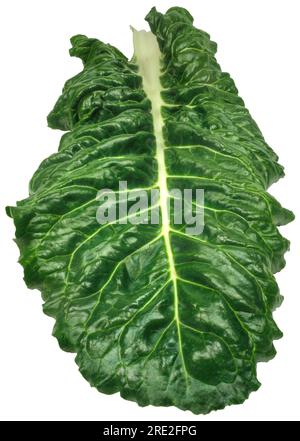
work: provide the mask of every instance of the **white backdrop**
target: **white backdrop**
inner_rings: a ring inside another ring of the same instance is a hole
[[[0,326],[0,419],[23,420],[55,419],[136,420],[252,420],[300,419],[299,395],[300,349],[299,341],[300,315],[299,271],[300,253],[299,219],[300,215],[299,180],[300,175],[299,134],[300,103],[299,22],[300,3],[296,0],[176,0],[110,0],[106,1],[92,0],[10,0],[0,5],[1,58],[0,81],[1,93],[0,113],[1,129],[1,192],[0,229],[1,233]],[[130,24],[137,28],[148,26],[142,19],[154,4],[163,13],[168,7],[177,5],[187,7],[195,18],[195,25],[208,32],[218,44],[217,58],[223,69],[231,74],[247,106],[260,127],[267,141],[277,153],[286,171],[286,177],[272,187],[271,192],[287,207],[294,211],[298,219],[280,231],[292,241],[291,251],[286,256],[287,266],[277,277],[285,302],[275,314],[275,319],[285,336],[275,344],[279,354],[269,363],[258,365],[258,376],[263,385],[245,403],[203,416],[198,416],[172,408],[139,407],[134,403],[123,400],[118,395],[108,396],[98,393],[81,377],[73,360],[74,356],[60,350],[56,341],[51,335],[54,320],[42,314],[40,292],[28,290],[23,282],[22,268],[17,264],[18,250],[12,240],[14,233],[12,222],[5,214],[4,207],[28,195],[28,182],[41,160],[56,151],[61,133],[47,128],[46,117],[60,93],[63,83],[81,69],[81,61],[68,57],[69,38],[78,32],[114,44],[128,56],[132,55]]]

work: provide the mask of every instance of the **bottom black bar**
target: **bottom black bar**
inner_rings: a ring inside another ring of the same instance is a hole
[[[19,421],[3,421],[0,427],[0,436],[4,439],[4,434],[9,433],[10,437],[19,437],[23,439],[28,436],[31,440],[38,439],[42,439],[45,435],[48,438],[52,436],[55,441],[65,430],[68,435],[68,439],[72,441],[78,440],[89,439],[94,441],[113,438],[138,440],[140,439],[167,438],[204,440],[204,436],[215,436],[220,434],[223,438],[227,435],[233,440],[237,434],[240,440],[240,431],[233,430],[232,424],[242,424],[247,427],[247,436],[249,436],[257,434],[257,428],[253,422],[261,424],[266,421],[178,421],[118,421],[114,422],[96,421]],[[267,431],[270,435],[270,424]]]

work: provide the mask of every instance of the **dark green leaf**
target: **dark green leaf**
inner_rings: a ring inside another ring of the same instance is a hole
[[[146,18],[154,34],[134,31],[135,55],[131,62],[114,47],[81,35],[72,38],[71,56],[80,57],[85,65],[83,71],[68,81],[48,120],[50,127],[68,131],[61,140],[58,152],[43,161],[30,182],[30,197],[7,209],[16,226],[16,240],[19,247],[27,286],[42,291],[45,313],[55,318],[54,334],[63,350],[78,352],[76,360],[83,375],[94,386],[104,393],[120,392],[123,397],[143,405],[173,405],[200,414],[235,403],[240,403],[259,386],[256,376],[256,362],[274,357],[273,340],[282,336],[272,317],[272,310],[281,303],[281,298],[273,273],[282,269],[289,244],[279,233],[277,226],[290,222],[294,216],[267,193],[267,188],[283,175],[283,170],[242,101],[230,76],[222,72],[215,58],[216,46],[205,32],[195,29],[191,15],[183,8],[172,8],[164,15],[152,9]],[[129,194],[136,189],[160,189],[160,224],[121,224],[117,222],[101,225],[96,220],[98,189],[109,188],[118,191],[119,181],[127,181]],[[168,192],[174,188],[202,188],[205,192],[205,228],[201,235],[188,235],[180,225],[173,224],[167,210]]]

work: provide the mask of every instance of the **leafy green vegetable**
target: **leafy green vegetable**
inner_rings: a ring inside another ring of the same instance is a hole
[[[250,392],[260,387],[256,375],[256,362],[274,357],[273,340],[282,336],[272,317],[272,310],[281,303],[281,298],[273,273],[282,269],[289,244],[279,233],[277,226],[290,222],[294,215],[283,207],[265,190],[283,175],[283,170],[243,103],[230,76],[222,72],[215,58],[216,46],[206,33],[192,27],[193,19],[185,9],[174,7],[163,15],[152,9],[146,18],[153,33],[133,31],[135,52],[131,62],[114,47],[81,35],[72,38],[71,55],[82,58],[84,70],[69,80],[48,119],[50,127],[68,131],[61,139],[59,151],[43,161],[31,180],[29,197],[6,210],[16,225],[16,237],[27,286],[42,291],[45,313],[55,318],[54,334],[63,350],[77,352],[76,361],[83,376],[100,391],[110,394],[119,391],[124,398],[136,401],[141,405],[173,405],[200,414],[232,404],[244,402]],[[124,224],[116,222],[100,225],[96,219],[98,189],[106,188],[118,189],[119,181],[128,181],[128,193],[137,188],[160,190],[160,224]],[[202,234],[191,236],[172,221],[167,209],[169,189],[200,188],[205,190],[205,227]]]

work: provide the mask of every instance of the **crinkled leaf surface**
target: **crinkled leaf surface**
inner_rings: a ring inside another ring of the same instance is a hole
[[[45,313],[55,318],[54,334],[63,350],[77,352],[76,361],[83,376],[100,391],[110,394],[119,391],[124,398],[137,401],[141,405],[173,405],[200,414],[235,403],[240,403],[259,386],[256,376],[256,362],[274,357],[273,340],[282,336],[272,317],[272,311],[282,300],[273,274],[284,266],[284,255],[289,242],[280,235],[277,226],[291,221],[294,216],[267,193],[267,187],[283,175],[283,170],[243,103],[230,76],[222,72],[215,58],[216,46],[206,33],[193,27],[193,19],[185,9],[175,7],[163,15],[152,9],[147,17],[152,33],[134,31],[135,54],[131,62],[114,47],[81,35],[72,38],[71,55],[82,58],[84,70],[69,80],[48,119],[50,127],[67,131],[61,140],[58,152],[43,161],[30,182],[30,197],[7,209],[16,226],[16,240],[19,247],[27,285],[42,292]],[[160,223],[156,225],[111,222],[100,226],[96,219],[98,189],[106,188],[118,189],[119,181],[128,181],[128,193],[137,189],[160,189]],[[181,226],[173,224],[166,208],[169,191],[173,188],[202,188],[205,192],[205,227],[202,234],[191,236]]]

